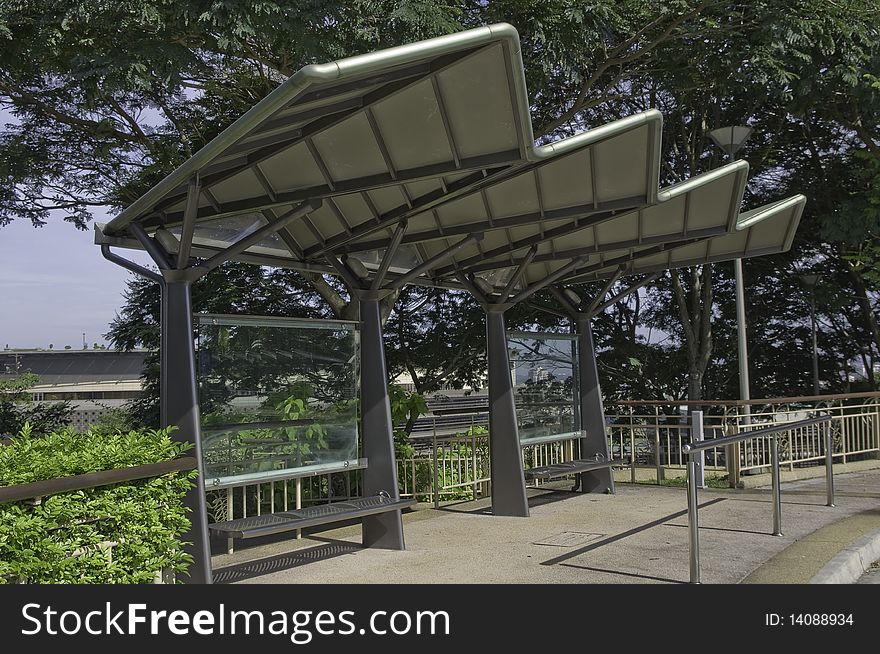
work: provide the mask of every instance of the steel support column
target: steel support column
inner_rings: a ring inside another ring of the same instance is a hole
[[[184,502],[190,512],[191,528],[182,538],[191,543],[184,548],[193,556],[193,563],[190,567],[189,583],[212,583],[210,548],[207,527],[207,517],[203,485],[204,469],[201,447],[200,422],[196,378],[191,295],[191,286],[189,281],[178,281],[170,282],[166,280],[161,285],[161,343],[160,347],[161,367],[160,416],[162,426],[176,426],[170,437],[176,441],[190,443],[199,467],[199,477],[194,488],[187,492]]]
[[[504,315],[503,311],[490,305],[486,312],[488,369],[490,451],[493,514],[501,516],[528,517],[529,513],[518,431]]]
[[[370,496],[385,492],[394,499],[399,499],[398,481],[393,438],[393,429],[388,392],[388,381],[383,342],[379,299],[359,299],[361,326],[361,390],[363,437],[363,455],[369,463],[363,474],[364,486],[363,495]],[[399,510],[362,518],[364,547],[400,550],[404,549],[404,541],[401,512]]]
[[[589,314],[577,314],[575,321],[577,328],[577,352],[580,426],[583,436],[580,441],[580,459],[590,459],[599,454],[604,460],[609,460],[609,456],[605,426],[605,417],[598,372],[595,349]],[[580,473],[579,492],[590,493],[614,493],[613,473],[609,467],[605,469]]]

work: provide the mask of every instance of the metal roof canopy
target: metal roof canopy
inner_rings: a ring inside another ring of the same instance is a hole
[[[739,215],[748,166],[738,161],[659,192],[661,114],[653,109],[544,146],[535,146],[517,34],[512,26],[500,24],[301,69],[201,150],[106,225],[97,227],[96,243],[171,253],[169,267],[202,272],[229,259],[342,275],[351,286],[373,273],[372,289],[409,283],[461,287],[478,276],[505,297],[517,299],[551,283],[590,280],[782,251],[789,247],[805,201],[802,195]],[[190,269],[190,256],[208,259]]]

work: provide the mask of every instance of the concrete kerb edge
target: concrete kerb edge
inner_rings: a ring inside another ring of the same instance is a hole
[[[825,473],[825,466],[813,466],[805,468],[798,468],[793,471],[785,469],[780,470],[780,478],[783,483],[824,477]],[[870,459],[861,461],[852,461],[845,463],[834,463],[833,470],[835,475],[856,472],[862,472],[880,468],[880,459]],[[740,478],[740,488],[759,488],[770,484],[770,473],[765,473],[753,475],[745,475]]]
[[[871,566],[875,561],[880,560],[880,528],[858,539],[844,549],[828,562],[808,583],[812,584],[851,584],[856,582]]]

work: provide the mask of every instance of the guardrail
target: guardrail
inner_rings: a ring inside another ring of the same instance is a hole
[[[0,502],[9,502],[32,499],[36,500],[49,495],[65,492],[95,488],[107,485],[160,476],[172,472],[189,471],[197,468],[197,460],[192,457],[182,457],[166,461],[76,475],[5,487],[0,488]]]
[[[687,478],[690,583],[700,584],[699,520],[698,515],[698,471],[701,466],[699,458],[702,453],[709,449],[731,445],[766,436],[771,436],[771,470],[773,501],[773,516],[772,535],[782,536],[780,465],[779,457],[778,438],[779,433],[821,424],[826,426],[825,447],[826,477],[826,506],[834,506],[833,471],[833,439],[830,427],[831,416],[824,416],[765,428],[714,439],[710,441],[694,438],[691,443],[684,444],[682,450],[688,455]],[[695,433],[702,424],[702,412],[695,410],[692,414],[692,423]]]
[[[645,480],[646,472],[660,484],[665,472],[685,471],[687,459],[681,447],[689,440],[689,415],[683,409],[703,410],[707,440],[749,431],[757,427],[766,427],[824,415],[831,416],[835,463],[880,457],[880,392],[831,395],[748,400],[660,401],[656,400],[606,401],[606,412],[611,450],[614,454],[633,455],[632,478]],[[757,474],[770,469],[770,443],[768,438],[748,441],[741,446],[737,444],[727,450],[720,448],[707,451],[706,469],[728,474],[730,485],[735,487],[743,475]],[[781,463],[789,469],[822,465],[824,461],[824,447],[815,429],[805,428],[790,433],[779,441]]]

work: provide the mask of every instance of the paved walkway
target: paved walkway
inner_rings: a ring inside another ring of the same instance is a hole
[[[354,526],[324,532],[302,540],[284,539],[254,543],[232,554],[214,557],[217,582],[266,583],[682,583],[688,580],[688,538],[685,489],[618,483],[616,495],[583,495],[560,491],[531,491],[531,518],[496,517],[489,514],[487,500],[413,512],[405,516],[406,552],[360,549],[360,528]],[[699,493],[702,583],[738,583],[744,580],[783,583],[802,583],[807,581],[845,545],[880,524],[880,469],[836,476],[837,507],[825,507],[824,480],[795,481],[783,485],[783,537],[771,536],[771,498],[768,489],[704,490]],[[846,528],[840,534],[833,526],[835,522]]]

